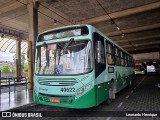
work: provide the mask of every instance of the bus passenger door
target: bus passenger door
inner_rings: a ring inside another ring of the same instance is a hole
[[[104,83],[105,78],[105,74],[107,73],[104,72],[106,68],[105,54],[105,50],[104,39],[102,36],[97,33],[95,33],[93,34],[94,38],[94,50],[95,66],[95,74],[96,82],[95,80],[97,91],[97,105],[104,101],[108,97],[108,93],[106,91],[107,87],[106,83]]]

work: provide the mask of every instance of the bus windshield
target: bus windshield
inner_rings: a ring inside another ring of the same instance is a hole
[[[88,72],[92,70],[92,64],[91,45],[91,41],[87,40],[83,40],[79,41],[71,41],[69,44],[69,41],[65,42],[54,43],[52,44],[37,46],[36,51],[36,60],[35,73],[39,75],[66,75],[79,74]]]
[[[141,65],[136,65],[135,68],[135,70],[142,71],[144,71],[144,67]]]

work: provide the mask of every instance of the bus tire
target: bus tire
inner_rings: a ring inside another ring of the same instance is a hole
[[[115,82],[114,84],[115,81],[112,79],[110,82],[109,95],[109,97],[106,102],[108,103],[106,104],[111,104],[112,100],[115,99],[115,93],[114,89],[115,85],[114,87]]]
[[[108,98],[106,102],[108,105],[112,103],[112,99],[110,98]]]
[[[130,84],[129,84],[131,88],[132,84],[132,78],[130,81]]]
[[[132,86],[132,79],[129,80],[128,88],[131,88]]]

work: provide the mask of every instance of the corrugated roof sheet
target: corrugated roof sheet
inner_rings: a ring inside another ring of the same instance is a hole
[[[8,52],[15,53],[16,51],[16,39],[8,38],[1,38],[0,36],[0,51],[3,52],[10,51]],[[26,54],[27,52],[28,46],[27,42],[23,41],[21,43],[21,52],[22,54]]]

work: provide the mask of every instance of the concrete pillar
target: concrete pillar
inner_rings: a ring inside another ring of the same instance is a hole
[[[20,77],[21,75],[21,40],[18,38],[16,42],[16,76],[18,79],[17,78],[17,82],[20,82],[22,80],[17,77]]]
[[[35,43],[37,38],[38,32],[38,11],[39,3],[37,2],[33,2],[33,0],[29,0],[29,4],[27,6],[28,11],[29,15],[29,41],[31,41],[32,45],[32,50],[30,50],[29,54],[30,58],[29,56],[30,60],[28,67],[29,67],[28,70],[31,71],[33,71],[29,73],[28,80],[29,84],[28,85],[29,90],[32,90],[33,88],[33,76],[34,66],[35,50]],[[30,53],[32,53],[32,58],[30,55],[31,55]],[[31,45],[30,42],[29,44]]]

